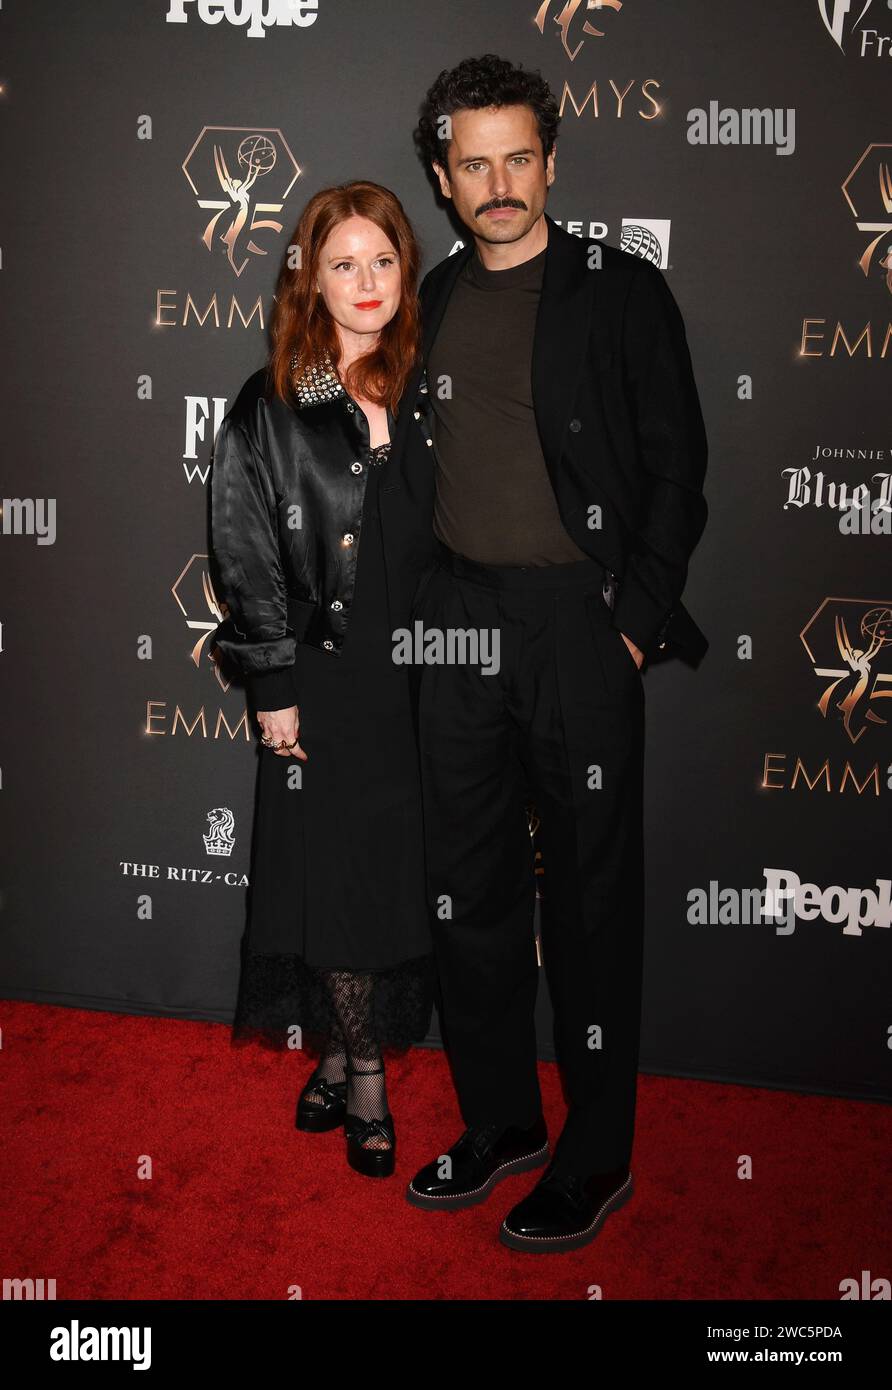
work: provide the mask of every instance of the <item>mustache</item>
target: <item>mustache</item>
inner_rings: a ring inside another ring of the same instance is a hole
[[[492,199],[479,206],[476,210],[475,215],[477,217],[488,211],[503,208],[513,208],[521,210],[528,210],[527,206],[522,200],[515,198],[505,198],[501,199]]]

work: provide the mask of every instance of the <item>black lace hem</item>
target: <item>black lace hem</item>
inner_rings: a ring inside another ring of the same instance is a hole
[[[298,954],[266,955],[243,950],[239,990],[231,1036],[234,1046],[254,1043],[277,1051],[294,1050],[320,1056],[329,1038],[338,1031],[338,1021],[320,968],[310,967]],[[388,970],[356,971],[373,977],[371,1030],[382,1052],[400,1053],[426,1038],[430,1029],[436,986],[436,974],[433,954],[406,961]]]

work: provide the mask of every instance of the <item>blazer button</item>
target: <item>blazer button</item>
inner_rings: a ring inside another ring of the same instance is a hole
[[[351,533],[345,533],[343,536],[344,543],[349,545],[353,543],[354,539],[354,535]]]
[[[433,442],[432,438],[426,438],[426,444],[429,448],[433,446]]]
[[[580,432],[582,427],[580,419],[574,418],[569,423],[569,429],[574,433]]]
[[[326,640],[322,643],[324,649],[329,650],[333,650],[333,642],[330,640]]]
[[[343,607],[343,603],[339,600],[335,599],[330,605],[333,610],[340,611]]]
[[[349,413],[355,413],[355,406],[352,402],[348,402],[346,408]]]
[[[351,473],[358,474],[362,472],[362,463],[356,461],[351,464]]]
[[[421,419],[421,412],[416,410],[414,413],[414,417],[417,421]]]

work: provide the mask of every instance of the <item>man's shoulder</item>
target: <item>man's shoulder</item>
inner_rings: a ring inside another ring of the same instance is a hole
[[[564,233],[564,251],[576,259],[580,272],[597,271],[602,279],[602,288],[609,289],[618,303],[622,303],[633,281],[652,287],[655,281],[662,277],[662,272],[650,262],[606,242],[580,237],[572,233]]]
[[[623,283],[628,283],[637,272],[641,266],[647,264],[631,254],[617,247],[605,242],[598,242],[602,261],[602,268]]]
[[[663,276],[663,271],[649,260],[599,239],[587,237],[568,231],[555,222],[549,232],[559,240],[563,255],[575,258],[581,268],[591,268],[594,264],[619,284],[628,285],[637,275],[652,283]]]

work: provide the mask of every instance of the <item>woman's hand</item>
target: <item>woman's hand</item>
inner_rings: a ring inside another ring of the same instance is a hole
[[[274,711],[257,711],[257,719],[264,736],[273,746],[270,750],[282,757],[307,761],[308,756],[297,741],[299,733],[299,711],[297,705],[286,709]],[[279,749],[277,745],[284,740],[287,745],[294,744],[293,748]]]

